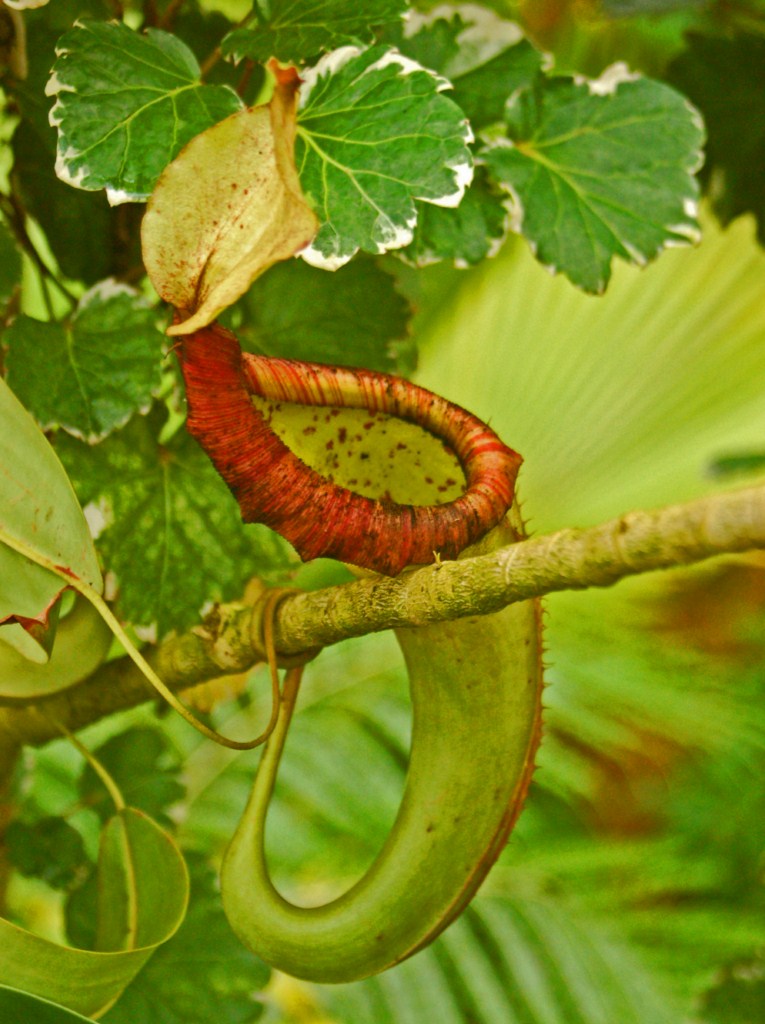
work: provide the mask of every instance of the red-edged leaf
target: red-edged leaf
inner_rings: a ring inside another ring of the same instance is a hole
[[[239,503],[244,521],[265,523],[288,539],[304,561],[325,555],[393,576],[408,565],[431,562],[436,554],[451,559],[502,520],[513,499],[515,479],[522,459],[482,422],[463,409],[400,378],[376,372],[242,354],[237,338],[216,324],[182,338],[179,350],[189,405],[188,429],[204,448]],[[291,431],[276,424],[289,420],[298,406],[310,411]],[[303,443],[322,458],[310,466],[293,449]],[[398,456],[408,460],[395,476]],[[464,494],[458,490],[459,477],[464,476]],[[279,433],[290,437],[289,447]],[[368,465],[373,471],[361,478]]]

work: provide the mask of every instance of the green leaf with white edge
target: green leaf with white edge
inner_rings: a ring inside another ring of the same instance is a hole
[[[412,12],[403,26],[388,30],[383,39],[393,44],[406,56],[445,76],[455,87],[451,97],[468,117],[474,130],[479,130],[502,120],[507,99],[517,90],[534,82],[545,58],[523,35],[518,25],[501,18],[492,11],[470,4],[458,6],[443,4],[426,13]],[[442,208],[428,204],[418,204],[418,218],[413,241],[400,255],[420,266],[443,259],[453,259],[461,266],[473,264],[494,254],[507,233],[509,220],[505,204],[506,196],[488,181],[485,170],[480,168],[457,209]]]
[[[75,312],[67,322],[47,323],[22,315],[15,320],[3,337],[9,349],[6,361],[8,383],[45,429],[57,426],[93,444],[124,424],[135,412],[148,409],[153,394],[160,386],[160,362],[164,336],[157,326],[157,315],[136,291],[111,279],[95,286],[82,297]]]
[[[535,80],[546,58],[524,36],[520,27],[515,23],[504,19],[492,11],[474,4],[441,4],[426,13],[412,11],[403,25],[388,29],[383,36],[383,41],[390,43],[406,56],[446,77],[453,85],[452,98],[468,117],[473,129],[477,131],[502,120],[507,99],[518,89],[527,86]]]
[[[446,258],[454,260],[456,265],[463,267],[475,264],[495,254],[506,237],[509,227],[509,215],[505,205],[505,199],[491,183],[484,167],[478,166],[473,181],[456,210],[428,204],[419,204],[418,217],[411,243],[397,254],[420,267]]]
[[[409,5],[403,0],[371,0],[362,5],[355,0],[257,0],[247,26],[233,31],[226,36],[221,45],[222,55],[236,62],[245,57],[263,63],[271,56],[285,62],[298,62],[315,56],[324,50],[331,50],[347,44],[365,44],[373,41],[375,28],[401,19]]]
[[[60,577],[18,553],[17,546],[54,565],[59,566],[100,592],[102,581],[95,551],[85,518],[61,463],[37,425],[4,381],[0,379],[0,624],[14,617],[26,618],[45,623],[51,607],[65,585]]]
[[[103,1011],[130,982],[158,946],[173,935],[183,919],[188,897],[188,874],[182,856],[171,838],[149,818],[134,809],[127,808],[113,817],[104,830],[99,855],[99,931],[102,941],[99,951],[82,950],[57,944],[0,918],[0,984],[10,984],[34,995],[49,999],[79,1013],[96,1014]]]
[[[104,660],[112,642],[112,633],[100,615],[86,599],[78,596],[68,613],[61,616],[56,629],[52,653],[44,663],[39,663],[39,659],[32,660],[10,643],[5,631],[15,627],[11,624],[0,631],[0,697],[6,700],[26,701],[65,689],[91,674]]]
[[[333,274],[327,274],[299,260],[290,260],[276,265],[257,280],[246,294],[242,303],[245,319],[236,329],[244,348],[259,353],[317,362],[359,366],[390,372],[395,370],[395,342],[405,336],[410,313],[409,303],[396,291],[394,278],[379,267],[373,259],[357,258]]]
[[[0,985],[0,1018],[15,1024],[61,1024],[92,1024],[92,1018],[87,1018],[55,1003],[4,985]]]
[[[50,114],[51,123],[58,127],[57,175],[68,184],[87,190],[106,189],[111,204],[148,198],[161,171],[194,136],[243,107],[238,95],[226,86],[202,85],[196,58],[180,39],[161,30],[150,29],[142,36],[121,23],[79,22],[59,40],[58,56],[45,92],[57,98]]]
[[[514,227],[527,238],[538,260],[551,270],[564,273],[577,286],[592,294],[602,292],[608,283],[614,256],[642,266],[669,245],[687,244],[699,240],[697,216],[698,185],[692,174],[700,167],[704,132],[700,116],[685,98],[666,85],[629,73],[623,65],[614,65],[595,81],[566,78],[539,79],[535,86],[515,92],[505,109],[509,137],[494,140],[481,153],[494,179],[511,193],[514,203]]]
[[[138,626],[154,627],[158,636],[192,625],[208,601],[231,599],[242,592],[245,582],[254,574],[281,570],[290,560],[286,544],[264,527],[242,525],[237,504],[197,444],[183,430],[165,446],[156,440],[165,420],[159,407],[148,417],[136,416],[123,428],[92,449],[65,435],[58,440],[57,449],[71,477],[98,535],[98,546],[117,593],[117,606],[122,617]]]
[[[21,257],[10,232],[4,222],[0,222],[0,307],[5,307],[21,282]]]
[[[188,912],[177,934],[158,950],[117,1002],[102,1019],[109,1024],[222,1024],[250,1024],[261,1016],[265,1008],[256,998],[267,982],[271,971],[264,963],[246,949],[235,936],[223,912],[215,872],[197,856],[189,858],[191,890]]]
[[[450,86],[447,81],[383,45],[362,51],[347,46],[328,55],[302,75],[296,156],[301,185],[322,223],[313,243],[299,254],[308,262],[326,269],[337,269],[360,249],[377,254],[409,244],[417,218],[415,199],[446,206],[457,206],[472,178],[472,156],[468,147],[473,136],[461,110],[441,93]]]
[[[180,765],[177,753],[166,736],[158,729],[146,726],[136,726],[114,736],[95,749],[94,753],[99,764],[106,769],[129,805],[144,812],[161,824],[169,823],[168,808],[182,800],[185,788],[179,779]],[[79,798],[104,820],[112,813],[108,795],[100,779],[91,765],[85,764],[78,786]]]

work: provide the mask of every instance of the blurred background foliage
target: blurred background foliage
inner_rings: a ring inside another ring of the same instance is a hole
[[[144,977],[104,1019],[142,1024],[260,1019],[271,1024],[638,1024],[754,1024],[765,1015],[765,559],[749,555],[621,584],[613,590],[557,595],[546,601],[547,680],[544,742],[528,803],[507,848],[474,904],[431,948],[378,978],[343,986],[313,986],[272,974],[256,1013],[246,995],[266,981],[267,971],[238,957],[222,938],[206,963],[215,1002],[198,1001],[195,972],[166,966],[165,1006],[152,1010],[152,977]],[[596,522],[629,509],[677,501],[761,476],[765,431],[765,257],[760,245],[765,189],[764,4],[755,0],[499,0],[487,6],[518,19],[561,69],[595,75],[616,59],[678,85],[702,108],[709,128],[704,239],[698,248],[669,251],[645,271],[618,265],[606,295],[589,298],[539,266],[516,238],[494,259],[464,272],[442,265],[415,272],[389,257],[385,264],[417,311],[410,334],[420,354],[415,379],[480,414],[525,456],[520,493],[532,532]],[[317,903],[336,894],[363,871],[383,841],[396,812],[406,768],[409,722],[405,674],[393,637],[366,637],[326,651],[309,670],[269,820],[270,858],[279,884],[296,899]],[[144,708],[93,727],[82,736],[118,779],[130,779],[131,803],[175,822],[182,845],[198,863],[196,937],[218,933],[208,866],[220,857],[245,802],[258,754],[211,749],[177,721]],[[9,905],[45,932],[82,937],[98,828],[98,799],[72,748],[61,742],[27,755],[23,783],[27,823],[18,827]],[[216,705],[211,717],[230,734],[250,734],[266,713],[267,681],[259,669],[249,687],[255,697]],[[297,585],[318,586],[338,579],[338,570],[321,564],[297,573]],[[57,871],[42,881],[33,863],[41,844],[57,851]],[[192,947],[182,933],[163,952],[169,964],[186,964]],[[83,842],[46,830],[63,806]],[[236,0],[206,4],[236,16]]]

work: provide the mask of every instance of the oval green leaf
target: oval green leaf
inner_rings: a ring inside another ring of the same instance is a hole
[[[0,380],[0,623],[16,617],[44,622],[52,605],[63,588],[61,578],[24,558],[16,549],[16,544],[30,550],[82,580],[99,593],[103,587],[95,551],[87,524],[70,482],[53,450],[36,424],[4,381]]]
[[[188,874],[182,855],[169,835],[141,812],[128,808],[110,820],[102,834],[99,862],[99,911],[97,951],[80,950],[54,943],[0,918],[0,984],[12,986],[53,1001],[79,1013],[96,1015],[106,1009],[132,980],[157,947],[175,933],[185,914],[188,897]]]
[[[77,1024],[77,1022],[86,1022],[90,1024],[91,1018],[86,1018],[59,1005],[13,988],[0,985],[0,1019],[21,1024],[34,1021],[34,1024]]]

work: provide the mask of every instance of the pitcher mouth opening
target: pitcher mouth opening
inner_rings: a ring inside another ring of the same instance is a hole
[[[244,521],[267,524],[292,543],[302,560],[328,556],[387,575],[396,575],[407,565],[430,563],[436,555],[450,560],[500,522],[511,504],[521,457],[475,416],[440,397],[401,378],[372,371],[245,354],[234,334],[215,324],[182,338],[178,348],[189,404],[188,429],[206,451],[237,500]],[[411,462],[412,429],[424,451]],[[334,444],[351,430],[354,442],[342,451]],[[314,466],[301,456],[302,449],[313,452]],[[347,426],[340,421],[349,410],[354,421]],[[304,422],[294,417],[301,408],[309,413]],[[401,457],[403,472],[395,472],[396,454]],[[415,501],[396,500],[403,494],[411,494]]]

